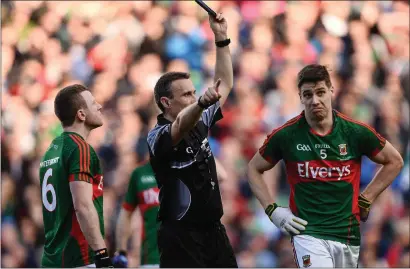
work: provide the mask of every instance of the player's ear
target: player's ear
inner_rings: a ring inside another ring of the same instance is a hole
[[[85,121],[86,117],[86,114],[84,109],[79,109],[77,112],[77,116],[81,121]]]
[[[300,89],[298,93],[301,103],[304,104],[301,94],[301,93]]]
[[[168,108],[169,110],[170,106],[170,102],[169,98],[165,97],[161,97],[160,100],[160,101],[164,108]]]

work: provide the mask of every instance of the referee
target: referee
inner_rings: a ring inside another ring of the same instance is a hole
[[[160,267],[237,267],[237,263],[224,226],[220,222],[223,211],[217,176],[215,161],[207,139],[209,129],[222,117],[221,108],[233,86],[233,75],[232,64],[229,46],[230,41],[227,37],[227,23],[221,13],[215,18],[209,17],[210,25],[215,36],[216,50],[216,63],[214,84],[196,101],[195,90],[189,74],[180,72],[172,72],[164,74],[158,81],[154,89],[156,102],[163,113],[159,115],[157,124],[148,134],[148,141],[150,156],[150,161],[155,174],[160,192],[159,196],[160,206],[158,217],[160,224],[158,232],[158,246],[160,254]]]

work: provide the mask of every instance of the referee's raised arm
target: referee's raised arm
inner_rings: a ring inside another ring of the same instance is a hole
[[[221,78],[221,84],[219,88],[219,92],[221,96],[220,100],[220,105],[223,106],[230,92],[233,87],[233,69],[231,55],[229,47],[230,40],[227,36],[227,22],[222,15],[223,14],[218,13],[215,19],[211,16],[209,17],[210,25],[215,36],[216,52],[216,61],[214,82]]]
[[[156,103],[163,113],[164,117],[172,123],[169,130],[171,137],[172,145],[177,145],[183,137],[188,132],[197,124],[204,110],[215,104],[219,101],[218,107],[222,106],[226,100],[229,93],[233,86],[233,70],[231,56],[229,48],[230,41],[227,37],[227,22],[222,14],[218,14],[216,18],[209,18],[211,28],[215,36],[215,43],[217,48],[214,85],[208,88],[206,92],[196,100],[194,87],[192,83],[189,79],[189,74],[178,72],[170,72],[163,75],[158,81],[154,90]]]

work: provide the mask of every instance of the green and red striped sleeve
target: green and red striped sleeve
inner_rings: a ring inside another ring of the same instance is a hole
[[[283,129],[294,124],[299,121],[302,116],[302,114],[290,120],[280,127],[273,130],[270,135],[268,135],[259,151],[260,154],[265,160],[274,165],[283,158],[282,150],[282,146],[285,141],[283,139]]]
[[[137,181],[139,176],[138,175],[137,171],[134,170],[134,171],[131,175],[126,195],[125,194],[125,199],[122,206],[125,210],[133,212],[138,204],[138,196]]]
[[[92,183],[90,147],[87,142],[78,136],[71,133],[70,137],[75,144],[75,148],[71,153],[68,159],[68,166],[69,182],[76,181],[82,181]]]

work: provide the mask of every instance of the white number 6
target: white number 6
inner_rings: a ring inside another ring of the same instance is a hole
[[[327,156],[326,151],[325,149],[321,149],[320,151],[320,155],[322,159],[326,159]]]
[[[98,184],[98,189],[101,190],[103,190],[103,176],[101,176],[99,186]]]
[[[52,168],[49,168],[45,173],[42,185],[42,198],[43,204],[46,209],[51,212],[55,210],[56,206],[56,195],[55,190],[52,184],[47,184],[48,179],[52,176]],[[49,202],[47,198],[47,193],[51,191],[52,199],[51,203]]]

